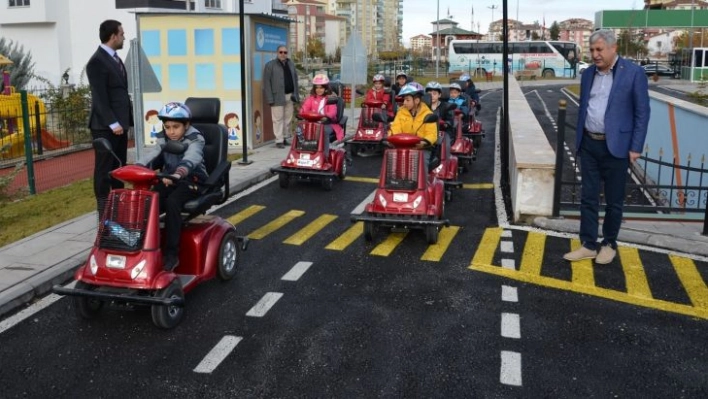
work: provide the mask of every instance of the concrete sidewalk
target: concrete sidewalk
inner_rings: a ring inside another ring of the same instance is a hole
[[[93,212],[35,234],[12,244],[0,248],[0,317],[30,302],[35,298],[47,294],[53,285],[63,283],[71,279],[74,270],[84,262],[95,239],[97,215]],[[651,222],[639,222],[629,221],[623,224],[620,241],[662,248],[669,250],[708,257],[708,237],[700,235],[703,223]],[[230,174],[230,190],[233,195],[270,177],[270,168],[279,164],[286,154],[286,150],[276,148],[273,143],[250,151],[248,158],[250,165],[233,164]],[[538,228],[578,234],[578,220],[537,218],[535,224]],[[353,133],[358,121],[358,114],[349,116],[348,135]],[[501,82],[479,83],[480,88],[487,90],[501,88]]]

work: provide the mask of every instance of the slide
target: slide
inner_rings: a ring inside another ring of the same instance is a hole
[[[66,140],[59,140],[52,134],[45,129],[41,129],[41,137],[42,145],[45,149],[50,150],[54,150],[64,148],[70,146],[70,142]]]
[[[7,159],[11,158],[20,157],[24,154],[24,138],[23,134],[19,133],[14,133],[4,138],[0,139],[0,159]]]

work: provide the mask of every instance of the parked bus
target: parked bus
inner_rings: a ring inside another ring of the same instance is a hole
[[[537,75],[545,77],[564,76],[573,77],[576,62],[580,60],[580,49],[578,45],[572,42],[552,41],[511,41],[509,45],[510,68],[512,73],[516,71],[527,70],[537,71]],[[452,40],[449,45],[449,73],[455,73],[466,72],[472,74],[482,75],[489,72],[501,73],[502,69],[503,41]]]

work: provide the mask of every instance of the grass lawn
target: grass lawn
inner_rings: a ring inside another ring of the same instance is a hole
[[[0,247],[4,246],[51,227],[96,210],[96,204],[93,189],[93,179],[86,179],[55,189],[31,196],[30,195],[18,200],[1,204],[2,212],[0,212]],[[242,158],[242,153],[230,153],[227,158],[232,162]]]

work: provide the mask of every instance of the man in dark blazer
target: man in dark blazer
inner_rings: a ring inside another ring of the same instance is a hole
[[[650,113],[647,77],[641,67],[617,55],[617,44],[614,32],[610,30],[597,30],[590,37],[590,51],[594,64],[585,70],[581,78],[580,101],[576,131],[576,150],[580,160],[582,182],[580,234],[581,247],[564,255],[565,259],[571,261],[594,258],[597,264],[608,264],[615,258],[617,246],[616,241],[621,225],[628,166],[640,157],[646,137]],[[603,239],[598,249],[599,203],[601,182],[604,182],[604,191],[606,204],[603,225]]]
[[[91,91],[92,101],[89,119],[89,128],[94,139],[101,137],[106,138],[111,144],[114,151],[122,163],[126,164],[127,152],[127,133],[129,128],[133,126],[132,104],[129,96],[127,76],[124,64],[117,54],[117,50],[122,49],[124,41],[124,32],[120,22],[113,20],[105,20],[99,28],[100,45],[88,62],[86,71]],[[118,167],[119,163],[114,157],[96,152],[95,157],[94,180],[94,191],[97,201],[97,208],[100,219],[106,201],[111,188],[122,188],[124,184],[111,178],[108,173]]]

